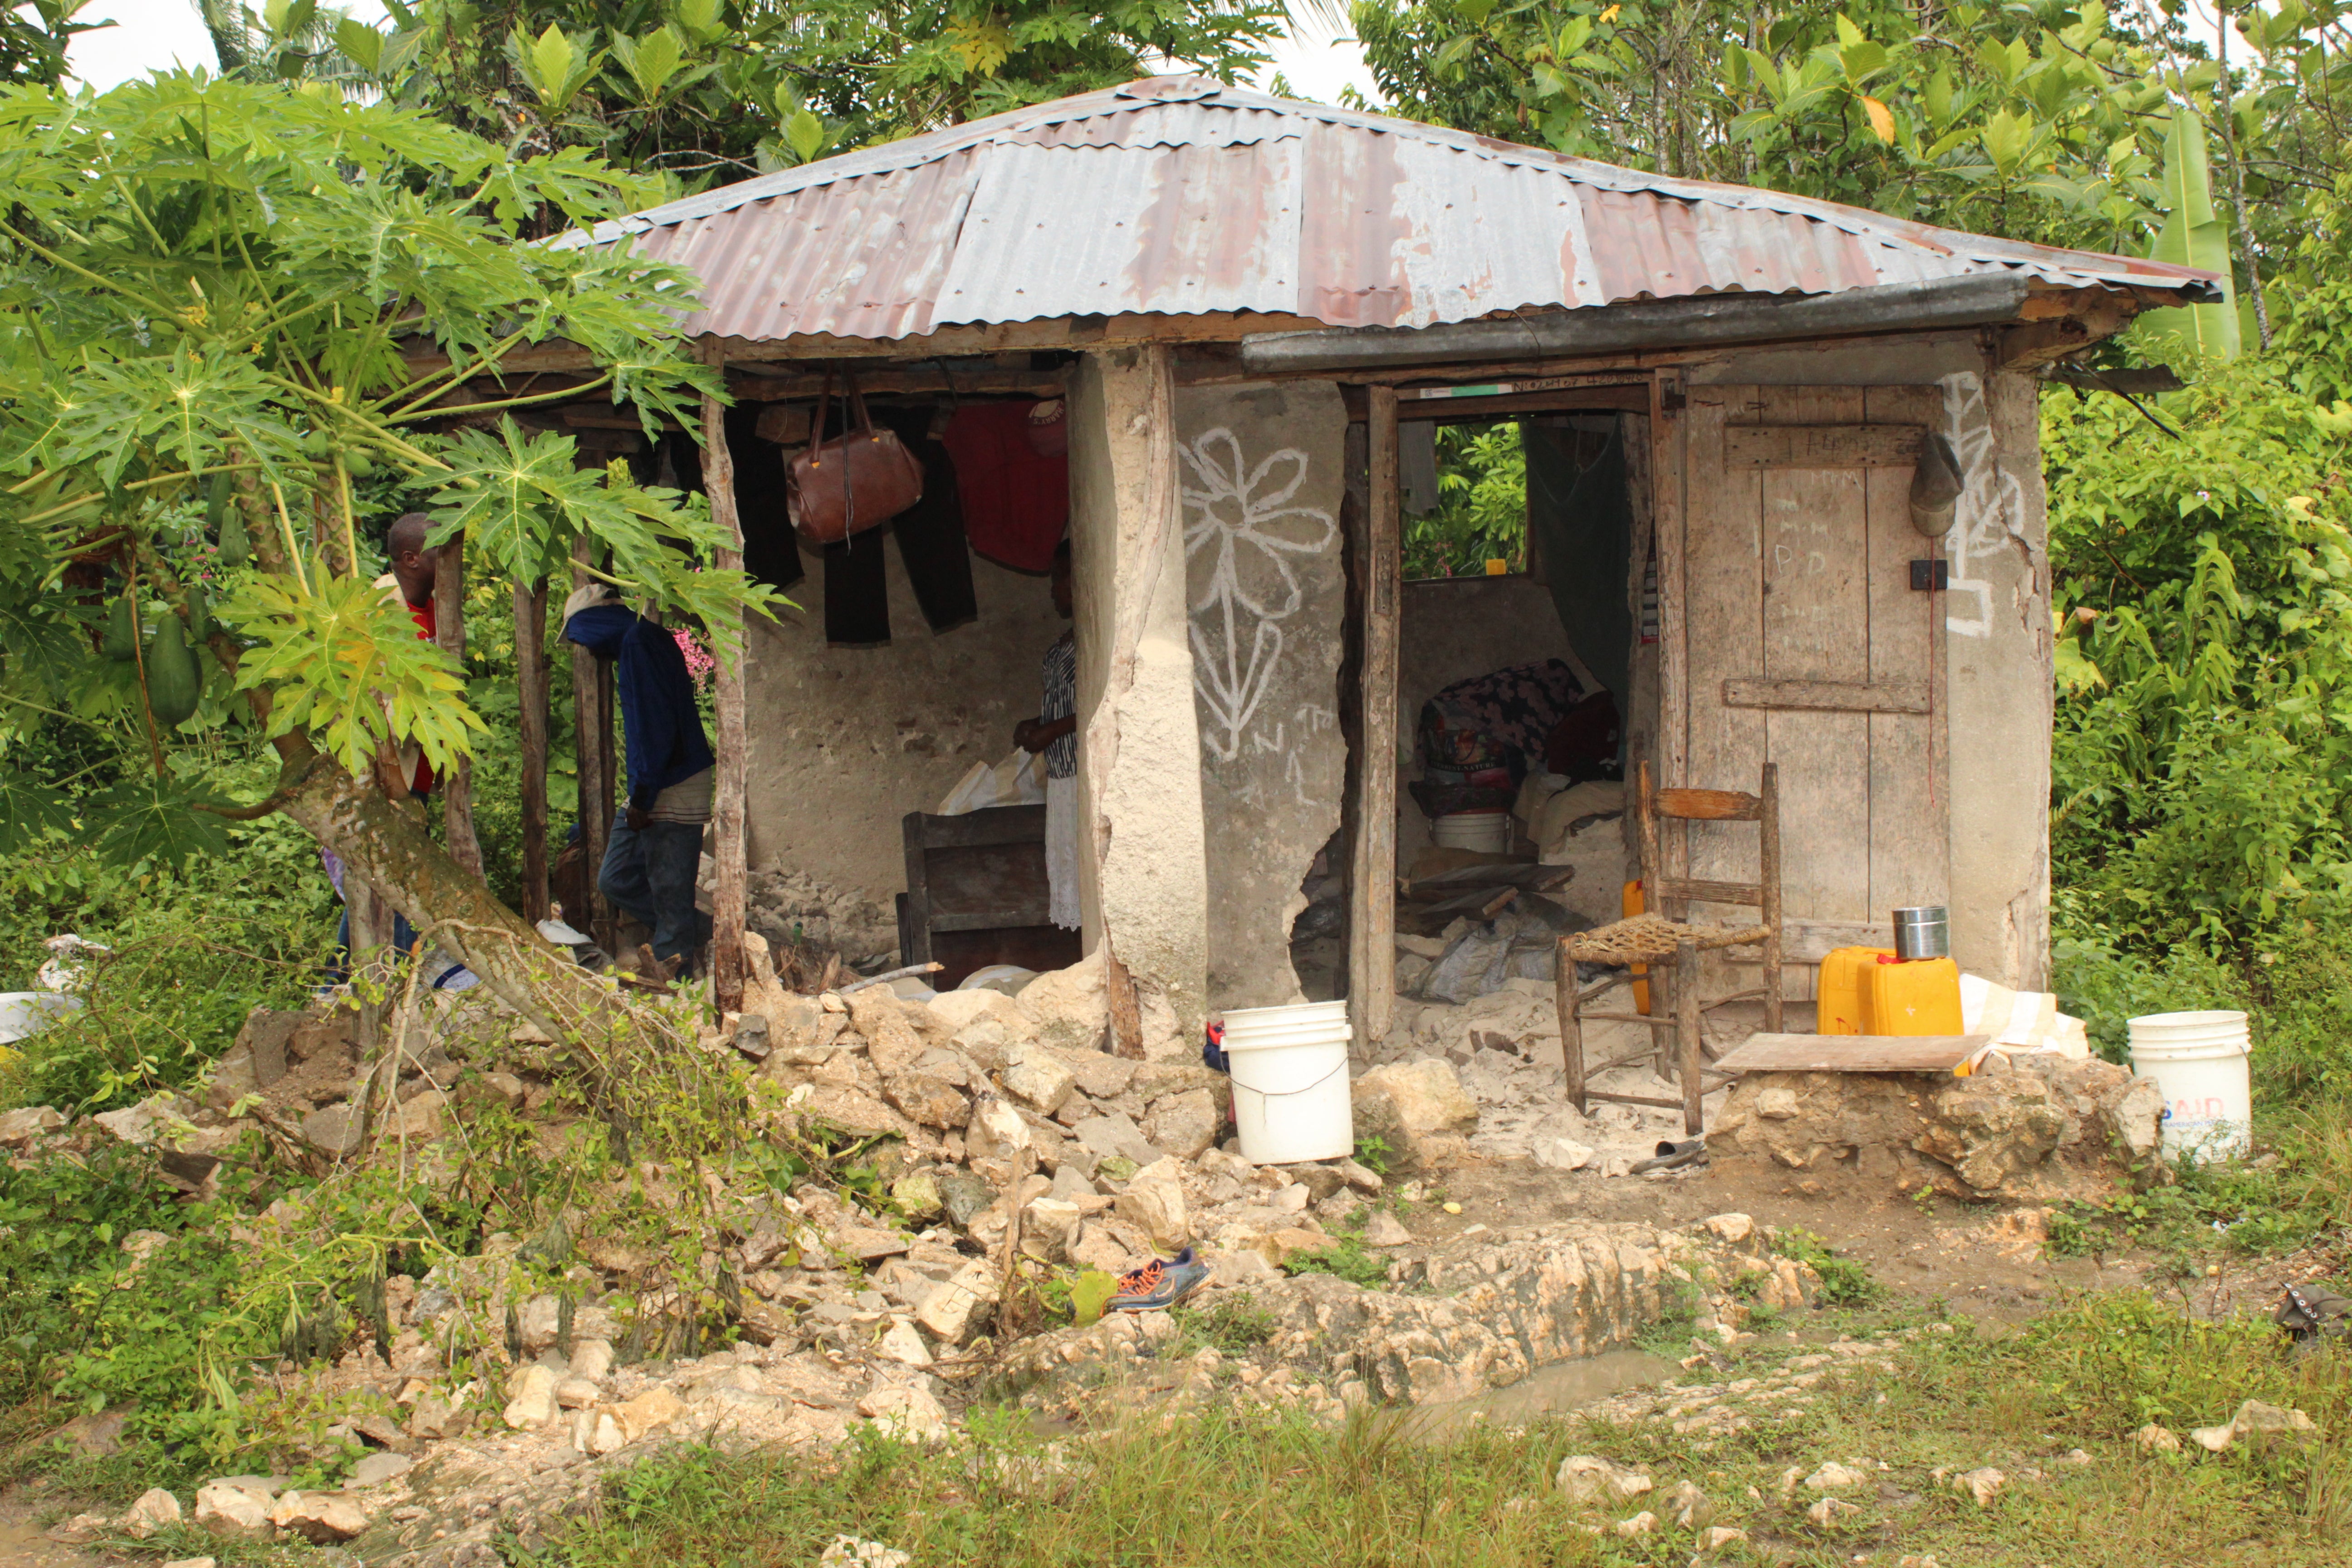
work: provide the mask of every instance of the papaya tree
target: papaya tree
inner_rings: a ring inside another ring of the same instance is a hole
[[[149,765],[112,788],[76,803],[0,770],[0,845],[71,821],[118,862],[173,863],[224,848],[223,821],[284,812],[530,1017],[548,1019],[551,948],[436,845],[391,758],[406,746],[443,771],[483,732],[456,668],[376,583],[362,500],[433,516],[435,542],[465,549],[519,582],[569,570],[573,542],[588,535],[602,574],[636,597],[701,620],[726,658],[741,606],[764,605],[766,591],[711,563],[718,539],[701,500],[638,485],[625,468],[579,467],[571,437],[529,420],[532,405],[601,395],[656,432],[667,419],[694,429],[715,374],[691,358],[675,328],[687,275],[606,251],[517,242],[640,205],[653,187],[577,150],[521,157],[434,120],[385,105],[347,102],[334,89],[171,75],[72,99],[43,87],[0,92],[0,728],[59,714],[128,714]],[[276,752],[276,787],[240,800],[182,726],[201,700],[226,705]],[[586,350],[594,366],[560,390],[497,377],[516,352],[556,339]]]

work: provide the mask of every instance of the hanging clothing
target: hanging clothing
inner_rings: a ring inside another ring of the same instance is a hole
[[[371,584],[381,592],[387,602],[399,604],[416,626],[419,641],[437,641],[437,615],[436,600],[430,595],[422,605],[408,603],[395,574],[387,572]],[[412,742],[402,745],[399,759],[402,775],[409,779],[413,795],[427,798],[435,790],[437,781],[432,769],[423,758],[421,749]]]
[[[930,410],[919,407],[889,410],[876,414],[876,422],[892,429],[924,467],[924,486],[920,499],[892,520],[889,528],[897,540],[900,560],[928,627],[936,635],[978,619],[978,609],[955,467],[947,447],[929,437]]]
[[[760,439],[754,433],[761,410],[759,405],[743,405],[725,410],[724,428],[734,477],[733,488],[743,543],[743,568],[753,579],[781,591],[801,582],[806,573],[786,509],[786,455],[781,446]]]
[[[1067,453],[1040,454],[1032,444],[1028,433],[1030,401],[964,405],[951,417],[942,441],[952,458],[960,489],[964,530],[972,548],[992,561],[1024,573],[1048,572],[1068,519]]]
[[[1076,675],[1075,632],[1066,632],[1045,653],[1041,670],[1042,694],[1040,718],[1048,722],[1073,716],[1076,711]],[[1077,739],[1075,731],[1050,742],[1045,753],[1048,779],[1075,777]]]
[[[823,547],[824,618],[827,642],[837,647],[876,647],[892,638],[884,535],[896,536],[900,563],[929,629],[937,634],[979,618],[955,468],[945,447],[927,436],[929,415],[927,409],[892,409],[875,412],[876,424],[893,429],[924,466],[924,495],[887,524]]]

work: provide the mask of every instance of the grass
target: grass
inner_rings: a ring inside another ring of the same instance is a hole
[[[2263,1324],[2194,1324],[2138,1295],[2082,1300],[1999,1342],[1961,1330],[1913,1341],[1890,1373],[1857,1370],[1819,1386],[1802,1414],[1719,1439],[1570,1417],[1513,1432],[1476,1427],[1433,1439],[1406,1413],[1360,1413],[1340,1426],[1213,1408],[1174,1416],[1139,1413],[1128,1425],[1048,1443],[1018,1419],[983,1413],[955,1444],[929,1449],[867,1437],[817,1463],[793,1454],[678,1449],[617,1477],[601,1510],[530,1549],[509,1542],[511,1562],[563,1568],[688,1568],[722,1563],[807,1564],[841,1533],[906,1550],[921,1568],[1003,1563],[1168,1568],[1609,1564],[1684,1568],[1697,1542],[1666,1520],[1665,1496],[1686,1480],[1706,1494],[1715,1521],[1747,1531],[1750,1540],[1709,1561],[1819,1567],[1919,1554],[1983,1568],[2145,1568],[2146,1563],[2352,1562],[2352,1359],[2336,1351],[2295,1356]],[[2317,1438],[2224,1454],[2146,1455],[2128,1440],[2141,1424],[2219,1425],[2248,1396],[2303,1408],[2320,1425]],[[1571,1453],[1596,1453],[1648,1471],[1655,1490],[1605,1512],[1579,1512],[1551,1488],[1559,1461]],[[1780,1495],[1781,1476],[1831,1460],[1861,1465],[1874,1479],[1844,1495],[1862,1510],[1825,1528],[1804,1515],[1818,1494]],[[1934,1477],[1988,1465],[2011,1478],[1987,1510]],[[1660,1516],[1651,1535],[1626,1541],[1606,1527],[1646,1506]]]

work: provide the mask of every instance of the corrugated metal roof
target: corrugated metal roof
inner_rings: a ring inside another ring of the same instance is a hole
[[[1168,77],[1076,96],[733,184],[605,225],[585,237],[690,266],[703,279],[702,307],[685,323],[690,332],[763,342],[808,333],[889,341],[951,325],[1128,313],[1248,312],[1308,318],[1335,326],[1419,327],[1524,309],[1571,308],[1734,291],[1811,294],[2007,270],[2062,287],[2138,287],[2201,297],[2212,275],[2184,268],[1977,237],[1765,190],[1669,179],[1411,121],[1274,98],[1194,77]]]

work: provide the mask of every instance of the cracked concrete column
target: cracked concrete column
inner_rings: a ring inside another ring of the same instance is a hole
[[[1953,582],[1944,598],[1948,703],[1951,930],[1953,955],[1964,970],[2011,987],[2041,990],[2048,985],[2049,820],[2053,683],[2045,493],[2040,456],[2036,380],[2023,372],[1946,376],[1948,431],[1963,455],[1969,489],[1945,549]]]
[[[1171,1057],[1196,1052],[1205,1009],[1208,900],[1198,731],[1187,629],[1185,552],[1178,500],[1171,356],[1165,349],[1149,347],[1089,353],[1074,376],[1070,397],[1070,516],[1077,649],[1080,795],[1086,810],[1080,846],[1086,948],[1093,954],[1107,939],[1136,981],[1148,1056]]]

